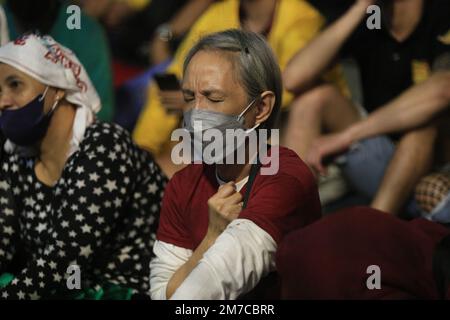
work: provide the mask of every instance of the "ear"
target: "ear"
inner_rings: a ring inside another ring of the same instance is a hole
[[[264,122],[268,119],[271,114],[276,100],[275,95],[272,91],[266,91],[261,94],[261,96],[257,102],[257,112],[255,122],[255,124],[260,124]]]

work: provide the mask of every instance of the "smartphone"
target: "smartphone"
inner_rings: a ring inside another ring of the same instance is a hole
[[[181,90],[180,82],[179,81],[176,75],[171,73],[165,73],[163,74],[156,74],[155,73],[154,78],[160,90],[165,91]]]

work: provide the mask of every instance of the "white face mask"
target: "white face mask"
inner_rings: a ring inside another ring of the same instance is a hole
[[[238,149],[245,141],[245,137],[255,130],[261,124],[257,124],[253,127],[249,129],[245,128],[243,117],[257,99],[254,99],[238,116],[234,115],[229,115],[218,112],[210,111],[206,110],[192,109],[184,112],[184,128],[189,132],[194,144],[194,160],[201,160],[208,164],[218,163],[223,160],[231,153]],[[220,132],[223,144],[223,148],[218,148],[215,150],[223,150],[218,152],[213,157],[203,152],[212,142],[206,139],[209,135],[208,130],[211,134],[213,128],[215,133]],[[227,134],[231,129],[235,134],[233,139],[227,139]]]

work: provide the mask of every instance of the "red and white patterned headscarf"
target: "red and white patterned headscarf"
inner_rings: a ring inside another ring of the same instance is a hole
[[[83,138],[85,130],[94,120],[94,114],[98,113],[101,108],[101,101],[95,88],[92,84],[86,71],[74,53],[69,49],[56,42],[51,36],[42,36],[32,34],[23,36],[0,47],[0,62],[7,64],[30,76],[43,84],[53,87],[64,89],[66,93],[65,100],[77,106],[78,106],[74,122],[71,154],[75,151]]]

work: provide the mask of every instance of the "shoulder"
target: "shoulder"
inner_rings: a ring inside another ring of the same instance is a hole
[[[308,39],[317,34],[317,33],[324,24],[325,20],[321,14],[312,6],[306,2],[296,0],[298,1],[281,1],[278,9],[277,16],[274,22],[274,33],[276,37],[286,42],[290,47],[295,48],[304,44],[303,43],[292,39],[292,37],[300,37],[303,39]]]
[[[110,159],[114,162],[116,161],[129,162],[144,154],[145,152],[137,147],[132,140],[130,134],[123,128],[116,124],[99,121],[96,121],[86,129],[84,138],[80,145],[80,153],[86,154],[90,157],[106,158]]]
[[[287,148],[278,146],[272,146],[266,159],[265,157],[262,162],[263,164],[261,168],[261,179],[269,182],[272,181],[284,181],[289,184],[293,183],[298,186],[302,186],[302,189],[309,189],[316,190],[317,187],[315,179],[310,169],[300,158],[295,152]]]
[[[88,142],[97,141],[101,141],[110,144],[123,142],[128,144],[132,144],[132,140],[130,134],[123,128],[117,124],[100,121],[97,120],[89,126],[86,130],[84,141]]]
[[[278,172],[280,174],[294,174],[301,173],[309,175],[311,172],[308,167],[300,157],[292,150],[288,148],[280,146],[271,146],[271,148],[269,149],[267,157],[272,161],[278,161],[279,165]],[[267,167],[270,165],[265,163],[269,160],[265,160],[262,167]]]
[[[320,12],[314,7],[306,1],[300,0],[302,1],[296,0],[289,0],[285,1],[280,1],[279,14],[282,18],[282,20],[286,21],[304,21],[305,19],[309,19],[316,20],[322,22],[323,18]]]
[[[86,168],[86,172],[94,172],[108,174],[108,172],[114,172],[118,175],[125,175],[132,179],[134,183],[139,183],[146,180],[150,177],[158,180],[165,179],[159,167],[154,160],[151,154],[140,148],[133,142],[129,133],[117,124],[96,121],[90,126],[86,130],[84,138],[80,144],[79,149],[68,162],[68,173],[72,172],[74,166],[82,166]]]
[[[209,16],[211,17],[217,14],[221,14],[222,15],[226,13],[230,13],[233,14],[235,9],[237,9],[239,5],[239,1],[237,0],[228,0],[226,1],[217,1],[210,5],[206,12],[205,12],[204,16]]]
[[[183,189],[190,189],[195,188],[199,180],[208,168],[209,166],[202,164],[190,164],[184,168],[174,174],[174,175],[170,180],[168,186],[170,189],[174,189],[180,191]]]
[[[285,0],[280,2],[280,9],[282,9],[286,10],[290,9],[301,10],[296,14],[299,16],[316,16],[320,14],[318,10],[306,0]]]
[[[225,29],[234,27],[238,27],[239,1],[237,0],[229,0],[225,1],[219,1],[211,4],[201,17],[196,22],[193,29],[201,36],[207,33],[218,31]]]

